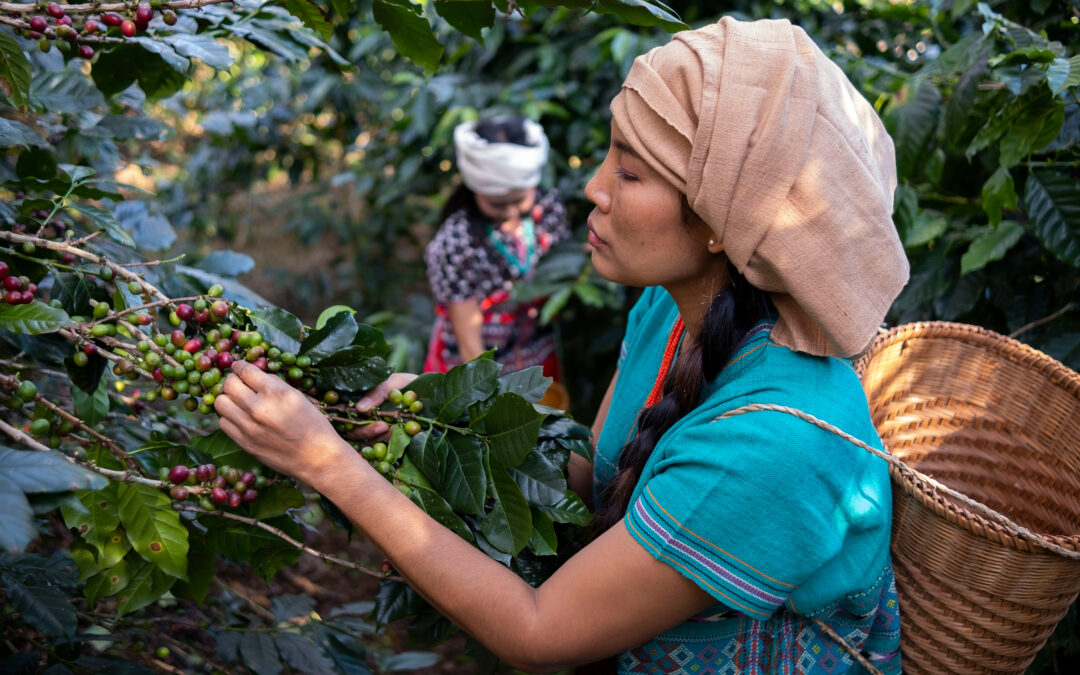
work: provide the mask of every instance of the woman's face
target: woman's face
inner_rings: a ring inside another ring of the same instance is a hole
[[[585,195],[595,206],[588,220],[592,261],[598,273],[611,281],[638,287],[661,285],[674,295],[682,288],[695,289],[700,286],[704,276],[710,274],[718,259],[719,246],[709,244],[712,235],[706,226],[695,218],[693,223],[685,222],[682,207],[682,193],[649,167],[629,146],[613,121],[611,143],[607,156],[585,189]]]
[[[495,196],[475,194],[475,199],[478,209],[497,226],[510,225],[516,225],[524,214],[528,214],[535,203],[536,195],[536,187],[524,189],[514,190],[504,195]]]

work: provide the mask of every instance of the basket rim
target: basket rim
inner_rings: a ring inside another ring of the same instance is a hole
[[[1080,375],[1049,355],[1015,339],[979,326],[941,321],[927,321],[904,324],[892,328],[876,337],[852,365],[861,380],[864,376],[866,368],[876,352],[898,342],[922,339],[933,340],[945,339],[958,340],[985,350],[991,355],[1022,365],[1045,377],[1080,402]],[[1023,551],[1048,553],[1045,543],[1080,553],[1080,535],[1051,535],[1034,532],[1023,533],[989,519],[965,506],[945,497],[937,487],[930,483],[913,467],[894,456],[896,464],[892,465],[890,472],[906,493],[955,524],[982,538],[992,538],[1012,548]],[[1040,541],[1031,541],[1032,535]]]

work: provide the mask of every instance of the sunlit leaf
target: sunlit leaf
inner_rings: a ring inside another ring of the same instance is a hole
[[[35,300],[28,304],[13,305],[6,303],[0,304],[0,327],[16,333],[23,333],[33,335],[55,332],[60,329],[70,327],[74,325],[66,312]]]

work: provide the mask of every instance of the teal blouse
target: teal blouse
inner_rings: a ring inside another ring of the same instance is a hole
[[[750,331],[720,375],[703,391],[703,403],[680,420],[661,438],[645,467],[623,522],[632,535],[651,555],[681,572],[717,600],[715,607],[617,658],[620,673],[837,673],[862,671],[849,653],[819,629],[812,619],[821,619],[886,673],[899,672],[899,613],[889,553],[891,486],[886,462],[820,428],[781,411],[752,412],[717,421],[719,414],[750,403],[772,403],[796,408],[828,422],[874,447],[882,447],[869,415],[866,398],[849,361],[797,353],[770,340],[771,323],[766,320]],[[678,314],[673,300],[662,288],[648,288],[630,314],[614,396],[598,443],[594,469],[597,492],[614,476],[621,448],[634,434],[637,416],[656,379],[668,334]]]

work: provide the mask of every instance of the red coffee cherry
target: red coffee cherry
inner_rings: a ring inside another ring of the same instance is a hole
[[[192,319],[194,315],[194,310],[192,306],[185,303],[181,303],[176,308],[176,314],[182,320],[187,321]]]
[[[136,26],[132,21],[128,20],[124,20],[120,25],[121,33],[126,37],[133,37],[136,32]]]
[[[181,465],[176,465],[170,470],[168,475],[169,481],[175,484],[183,483],[188,477],[190,473],[188,467]]]
[[[136,20],[148,22],[153,18],[153,11],[150,5],[145,3],[139,5],[136,10]]]
[[[213,502],[219,504],[225,504],[230,499],[228,494],[222,487],[215,487],[211,490],[210,497]]]
[[[29,19],[29,24],[31,29],[39,32],[43,32],[46,28],[48,24],[44,17],[36,15]]]
[[[118,13],[110,12],[105,14],[102,18],[103,22],[107,25],[113,27],[120,26],[123,21],[122,17]]]
[[[95,53],[93,47],[86,45],[81,45],[79,48],[79,56],[85,60],[89,60],[93,58]]]
[[[65,16],[65,11],[58,3],[52,2],[47,5],[46,10],[50,16],[58,19]]]

